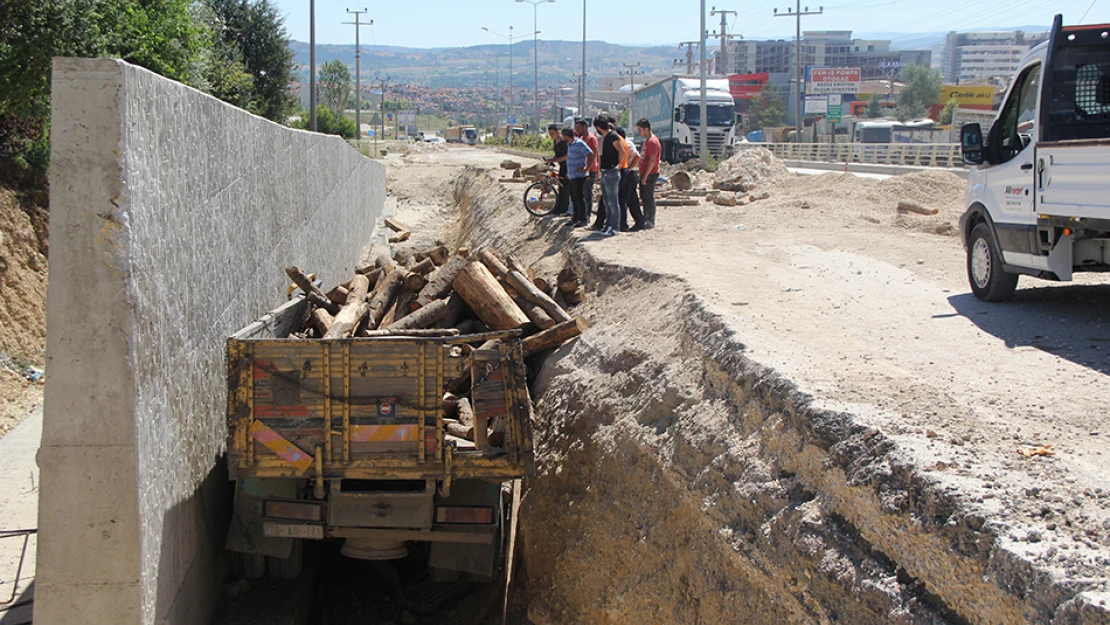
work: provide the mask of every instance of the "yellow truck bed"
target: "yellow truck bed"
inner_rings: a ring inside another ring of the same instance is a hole
[[[522,477],[533,461],[530,401],[519,337],[506,336],[495,349],[473,350],[473,343],[483,340],[479,335],[438,338],[389,337],[328,340],[285,338],[305,315],[305,301],[298,297],[229,338],[227,345],[229,458],[230,478],[361,479],[453,479],[478,478],[497,481]],[[442,401],[446,385],[470,369],[475,414],[504,426],[504,446],[479,450],[471,443],[445,434]]]

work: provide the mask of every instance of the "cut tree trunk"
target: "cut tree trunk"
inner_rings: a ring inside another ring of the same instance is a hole
[[[556,290],[551,281],[541,277],[535,277],[532,281],[536,288],[550,297],[554,297]]]
[[[486,266],[482,263],[475,260],[467,262],[466,266],[459,272],[452,284],[455,290],[482,321],[495,330],[505,330],[522,328],[531,321],[528,318],[513,301]]]
[[[369,282],[365,276],[356,276],[352,283],[347,302],[336,316],[333,323],[323,338],[344,338],[352,336],[363,317],[367,315],[370,305],[366,300]]]
[[[399,221],[395,219],[391,218],[385,218],[384,223],[387,227],[395,232],[399,232],[410,231],[411,229]]]
[[[427,328],[449,315],[455,309],[461,307],[462,303],[459,298],[453,297],[434,301],[414,311],[387,327],[387,329],[404,329]]]
[[[531,354],[557,347],[566,341],[579,335],[590,326],[583,317],[580,316],[526,338],[522,342],[522,347],[526,353]]]
[[[508,267],[500,260],[492,250],[487,249],[483,249],[477,253],[477,257],[491,272],[498,280],[503,280],[509,271]]]
[[[419,273],[409,271],[404,274],[403,279],[403,284],[405,289],[414,293],[418,294],[428,282],[427,278]]]
[[[911,212],[924,215],[934,215],[939,213],[938,209],[932,209],[926,208],[918,204],[910,202],[900,201],[897,205],[897,210],[905,212]]]
[[[399,243],[408,240],[411,236],[411,232],[407,230],[398,233],[397,235],[388,238],[388,242],[392,244]]]
[[[425,276],[432,272],[436,267],[435,263],[429,258],[425,258],[410,268],[410,271]]]
[[[334,287],[326,295],[329,300],[340,306],[346,303],[348,291],[349,290],[342,285]]]
[[[320,307],[313,310],[310,320],[311,324],[317,331],[320,336],[325,336],[334,322],[334,317]]]
[[[522,297],[539,306],[553,319],[559,323],[565,322],[571,319],[570,315],[550,297],[545,293],[536,288],[534,284],[524,275],[518,271],[511,271],[505,279]]]
[[[302,270],[295,266],[292,266],[285,269],[287,274],[300,289],[306,294],[306,298],[313,304],[326,310],[334,316],[340,312],[340,306],[331,301],[319,288],[314,285],[307,275]]]
[[[437,245],[436,247],[430,248],[417,252],[414,256],[414,260],[421,261],[426,258],[430,259],[438,266],[444,265],[450,258],[450,251],[445,245]]]
[[[538,329],[543,330],[553,327],[557,323],[540,306],[522,297],[515,299],[516,303]]]
[[[472,406],[468,398],[459,398],[457,401],[457,406],[458,420],[462,425],[471,426],[474,422],[474,414]]]
[[[368,329],[372,330],[377,329],[401,287],[405,270],[396,266],[379,282],[370,298],[369,322]]]
[[[410,304],[416,299],[416,293],[406,290],[402,290],[398,295],[386,314],[378,325],[381,328],[387,328],[395,322],[410,314]]]
[[[445,296],[451,289],[454,281],[460,271],[467,265],[468,261],[462,257],[456,256],[430,276],[428,283],[421,291],[415,303],[418,307],[426,305]]]
[[[393,336],[424,337],[438,338],[458,336],[459,332],[455,329],[396,329],[389,328],[385,329],[368,330],[365,334],[368,337],[389,337]]]
[[[528,269],[515,256],[510,254],[507,258],[507,264],[510,270],[519,272],[524,275],[528,275]]]

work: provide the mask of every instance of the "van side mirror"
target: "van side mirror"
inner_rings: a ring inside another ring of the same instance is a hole
[[[982,131],[979,123],[970,123],[962,126],[961,131],[961,150],[964,163],[971,165],[978,165],[983,164],[984,160]]]
[[[674,114],[674,121],[678,122],[682,122],[681,113],[681,109],[675,109]]]

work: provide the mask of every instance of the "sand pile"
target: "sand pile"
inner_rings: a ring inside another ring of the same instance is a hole
[[[782,161],[766,148],[756,148],[752,149],[743,149],[728,159],[720,163],[713,178],[714,186],[718,187],[743,185],[749,187],[754,187],[763,184],[771,184],[789,177],[790,173]],[[738,188],[726,190],[742,190]]]

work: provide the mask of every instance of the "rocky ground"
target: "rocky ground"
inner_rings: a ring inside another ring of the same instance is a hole
[[[926,173],[879,181],[835,173],[803,177],[790,174],[770,159],[740,167],[751,179],[745,207],[702,201],[692,206],[661,207],[656,230],[604,239],[583,230],[571,232],[563,217],[529,218],[521,206],[522,185],[497,183],[496,156],[464,147],[391,158],[390,185],[401,217],[430,229],[440,228],[460,202],[456,240],[515,250],[526,262],[559,267],[569,259],[586,274],[595,293],[581,307],[595,327],[552,357],[538,382],[540,473],[530,484],[525,525],[529,613],[535,622],[732,622],[739,609],[753,622],[1105,622],[1110,536],[1103,399],[1110,390],[1106,308],[1110,289],[1089,277],[1064,286],[1025,280],[1011,304],[982,305],[968,293],[960,242],[953,232],[965,183],[948,173]],[[939,212],[926,216],[898,212],[897,201],[911,201]],[[703,186],[737,174],[727,169],[720,177],[700,176]]]

